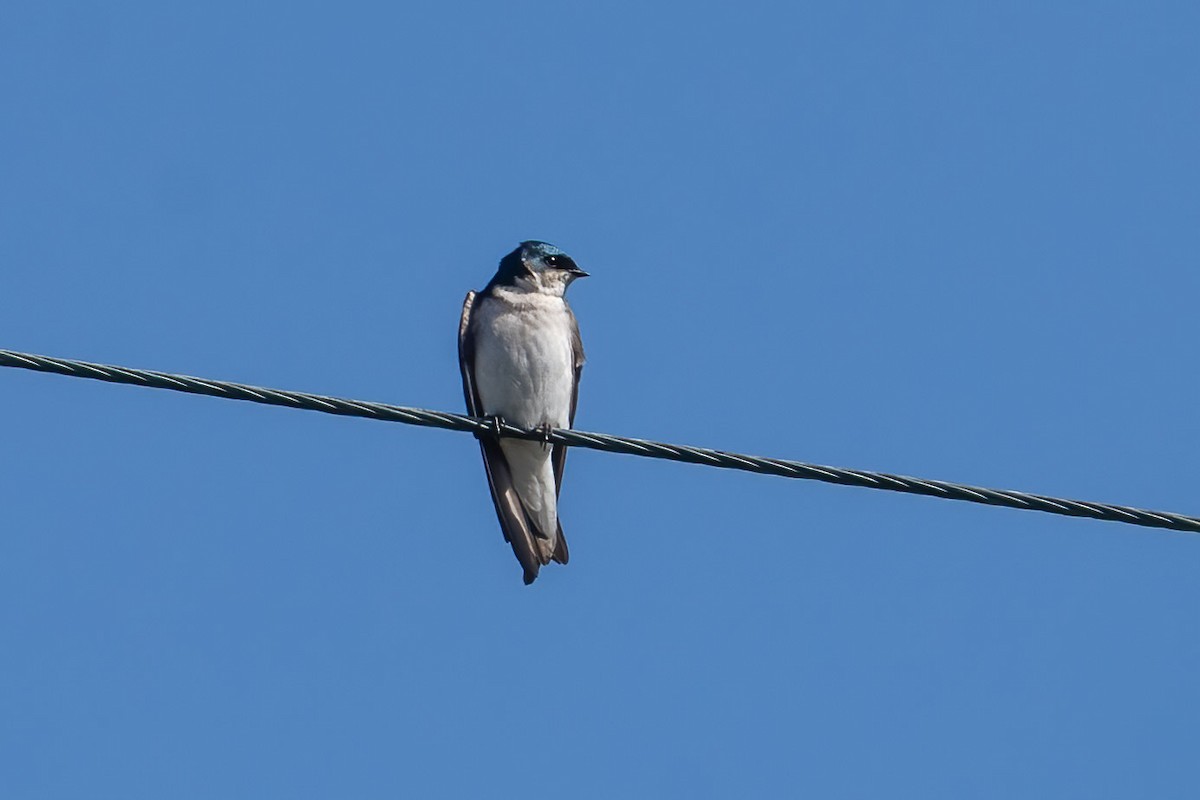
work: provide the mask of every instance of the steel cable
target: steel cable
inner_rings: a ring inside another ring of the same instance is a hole
[[[823,466],[796,461],[731,453],[717,450],[566,429],[524,429],[503,422],[451,413],[253,386],[209,379],[0,350],[0,365],[36,371],[329,413],[489,435],[539,440],[595,450],[732,469],[777,476],[913,494],[1196,533],[1200,531],[1200,518],[1102,503],[1057,498],[1016,491],[985,488],[870,471]]]

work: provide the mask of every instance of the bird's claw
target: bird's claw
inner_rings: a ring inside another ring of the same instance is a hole
[[[535,429],[540,435],[540,439],[543,449],[548,449],[550,445],[550,437],[554,427],[547,423],[540,425]]]

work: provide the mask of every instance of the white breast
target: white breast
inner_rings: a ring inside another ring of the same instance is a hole
[[[499,297],[484,298],[478,311],[475,345],[475,380],[485,414],[499,415],[515,425],[530,427],[548,424],[555,427],[568,427],[570,403],[573,390],[574,371],[570,317],[565,302],[560,298],[547,295],[501,292]]]

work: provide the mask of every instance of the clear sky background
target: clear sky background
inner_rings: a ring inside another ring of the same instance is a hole
[[[696,3],[186,4],[6,3],[0,11],[0,347],[437,409],[462,409],[455,338],[461,300],[521,238],[554,241],[594,275],[570,290],[589,354],[577,423],[579,428],[1197,514],[1200,199],[1200,11],[1195,3]],[[527,587],[494,518],[476,443],[465,435],[0,369],[0,789],[5,797],[650,797],[1193,798],[1199,778],[1200,537],[582,451],[570,455],[561,511],[573,558]]]

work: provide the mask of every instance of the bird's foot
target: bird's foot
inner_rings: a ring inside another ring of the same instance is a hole
[[[536,427],[536,431],[540,434],[540,441],[544,450],[550,448],[550,435],[553,430],[553,426],[548,423],[546,423]]]

